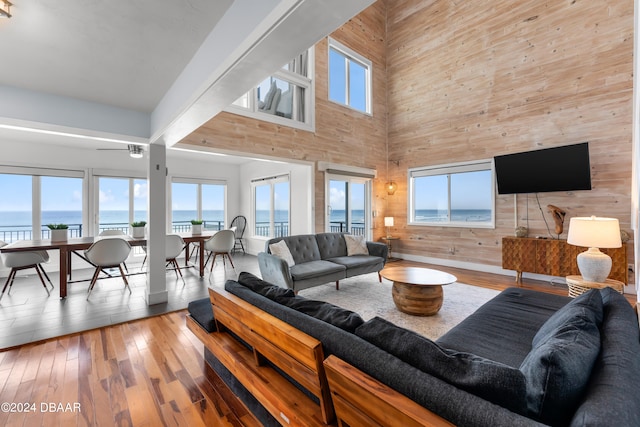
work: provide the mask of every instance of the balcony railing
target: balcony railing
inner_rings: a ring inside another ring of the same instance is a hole
[[[31,226],[13,225],[7,225],[5,226],[0,226],[0,240],[9,243],[20,240],[24,240],[51,239],[50,228],[43,226],[39,235],[34,238]],[[127,234],[129,234],[129,223],[103,223],[99,225],[99,232],[107,230],[120,230]],[[191,231],[191,225],[190,221],[176,221],[172,223],[172,232],[176,233],[187,232]],[[74,238],[83,236],[83,228],[82,224],[68,224],[68,237]],[[209,221],[205,220],[203,223],[203,230],[220,230],[224,228],[224,221],[215,220]]]
[[[365,223],[351,223],[351,229],[349,230],[346,222],[340,221],[334,221],[330,222],[330,232],[348,232],[354,235],[365,236]]]
[[[274,225],[275,237],[283,237],[289,235],[289,222],[275,222]],[[260,222],[256,224],[255,231],[255,235],[263,237],[271,237],[270,232],[270,222]]]

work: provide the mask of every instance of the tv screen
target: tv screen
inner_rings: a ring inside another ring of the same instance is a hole
[[[591,186],[588,142],[583,143],[499,156],[494,157],[498,194],[531,193],[582,190],[590,190]]]

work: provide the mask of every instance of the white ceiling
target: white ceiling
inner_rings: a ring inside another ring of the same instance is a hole
[[[146,144],[159,142],[171,146],[219,112],[239,96],[301,51],[314,44],[375,0],[186,0],[60,0],[12,0],[12,19],[0,19],[0,142],[7,140],[105,148],[114,145],[108,140]]]
[[[232,0],[200,0],[178,1],[155,0],[115,1],[93,0],[14,0],[11,19],[0,20],[0,38],[3,42],[0,84],[85,100],[117,107],[149,113],[153,110],[232,2]]]

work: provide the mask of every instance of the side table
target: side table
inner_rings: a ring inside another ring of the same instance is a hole
[[[574,298],[592,289],[601,289],[606,287],[610,287],[622,294],[624,293],[624,283],[620,281],[612,279],[606,279],[605,282],[593,282],[584,280],[582,276],[577,275],[566,276],[566,280],[569,290],[568,296]]]
[[[392,242],[393,240],[397,240],[401,239],[398,237],[386,236],[381,238],[381,240],[387,241],[386,242],[388,249],[388,253],[387,262],[393,262],[401,260],[400,258],[396,258],[392,257]]]

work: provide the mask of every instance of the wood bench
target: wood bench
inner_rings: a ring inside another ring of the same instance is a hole
[[[232,374],[264,407],[271,415],[283,425],[298,426],[321,426],[333,423],[336,418],[323,366],[324,356],[321,342],[226,291],[209,289],[217,330],[209,333],[189,316],[187,320],[187,326],[204,344],[211,352]],[[304,393],[283,376],[273,365],[297,382],[318,399],[319,404]],[[242,344],[236,337],[237,336],[248,345]]]

